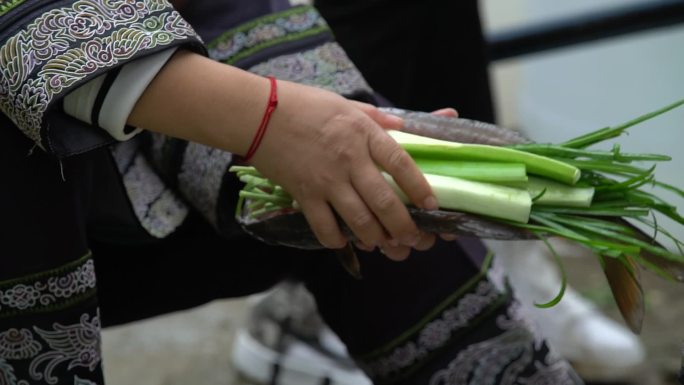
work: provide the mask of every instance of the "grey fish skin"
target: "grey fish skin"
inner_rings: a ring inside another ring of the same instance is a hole
[[[424,231],[430,233],[458,234],[462,236],[471,236],[481,238],[504,240],[514,240],[537,239],[537,236],[527,231],[489,220],[485,218],[460,212],[436,210],[430,211],[409,207],[409,212],[419,228]],[[273,216],[267,219],[240,223],[245,231],[254,237],[266,243],[303,249],[320,249],[324,248],[310,228],[302,212],[295,211]],[[355,236],[345,224],[340,221],[340,226],[345,236],[352,241],[356,241]]]
[[[493,124],[467,119],[440,116],[425,112],[419,112],[393,108],[380,108],[380,111],[403,118],[405,123],[401,131],[428,137],[455,142],[501,146],[516,144],[527,144],[533,142],[517,131],[497,126]]]

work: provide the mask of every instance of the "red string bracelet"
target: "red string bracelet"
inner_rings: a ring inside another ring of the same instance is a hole
[[[268,76],[271,85],[270,94],[267,106],[260,125],[248,150],[244,158],[245,162],[249,161],[255,154],[265,134],[272,114],[275,110],[278,104],[277,85],[276,79],[272,76]]]

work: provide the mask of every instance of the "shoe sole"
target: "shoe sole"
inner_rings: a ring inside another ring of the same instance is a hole
[[[282,385],[371,385],[370,380],[359,370],[352,372],[332,367],[326,367],[322,365],[312,365],[311,361],[287,356],[283,358],[276,352],[260,343],[245,330],[241,330],[237,332],[232,354],[233,365],[242,375],[259,384]]]

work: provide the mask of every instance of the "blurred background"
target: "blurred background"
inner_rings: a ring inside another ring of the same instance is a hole
[[[565,47],[507,57],[511,52],[500,52],[501,58],[492,63],[491,72],[499,123],[522,131],[536,141],[560,141],[597,128],[617,124],[675,101],[684,97],[684,23],[666,26]],[[107,381],[109,385],[246,384],[232,369],[230,351],[235,331],[245,320],[248,306],[244,299],[213,302],[196,309],[106,330],[104,334],[103,351]],[[648,355],[643,370],[628,384],[651,385],[676,385],[676,375],[680,365],[680,349],[684,339],[684,304],[681,286],[652,276],[643,276],[647,306],[645,323],[641,337]],[[624,8],[657,4],[658,0],[576,0],[563,2],[543,0],[481,0],[485,28],[492,41],[503,42],[522,27],[559,25],[569,17],[585,18]],[[680,109],[632,129],[630,136],[619,138],[624,150],[631,152],[654,152],[671,155],[674,161],[658,167],[656,173],[662,181],[682,186],[684,179],[684,109]],[[597,261],[587,256],[578,256],[565,260],[571,282],[579,292],[598,306],[609,316],[622,322]],[[638,18],[626,24],[638,25]],[[684,232],[675,235],[684,239]]]

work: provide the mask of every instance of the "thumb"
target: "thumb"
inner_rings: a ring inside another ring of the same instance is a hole
[[[452,108],[443,108],[432,112],[432,114],[442,116],[455,118],[459,116],[458,111]]]

